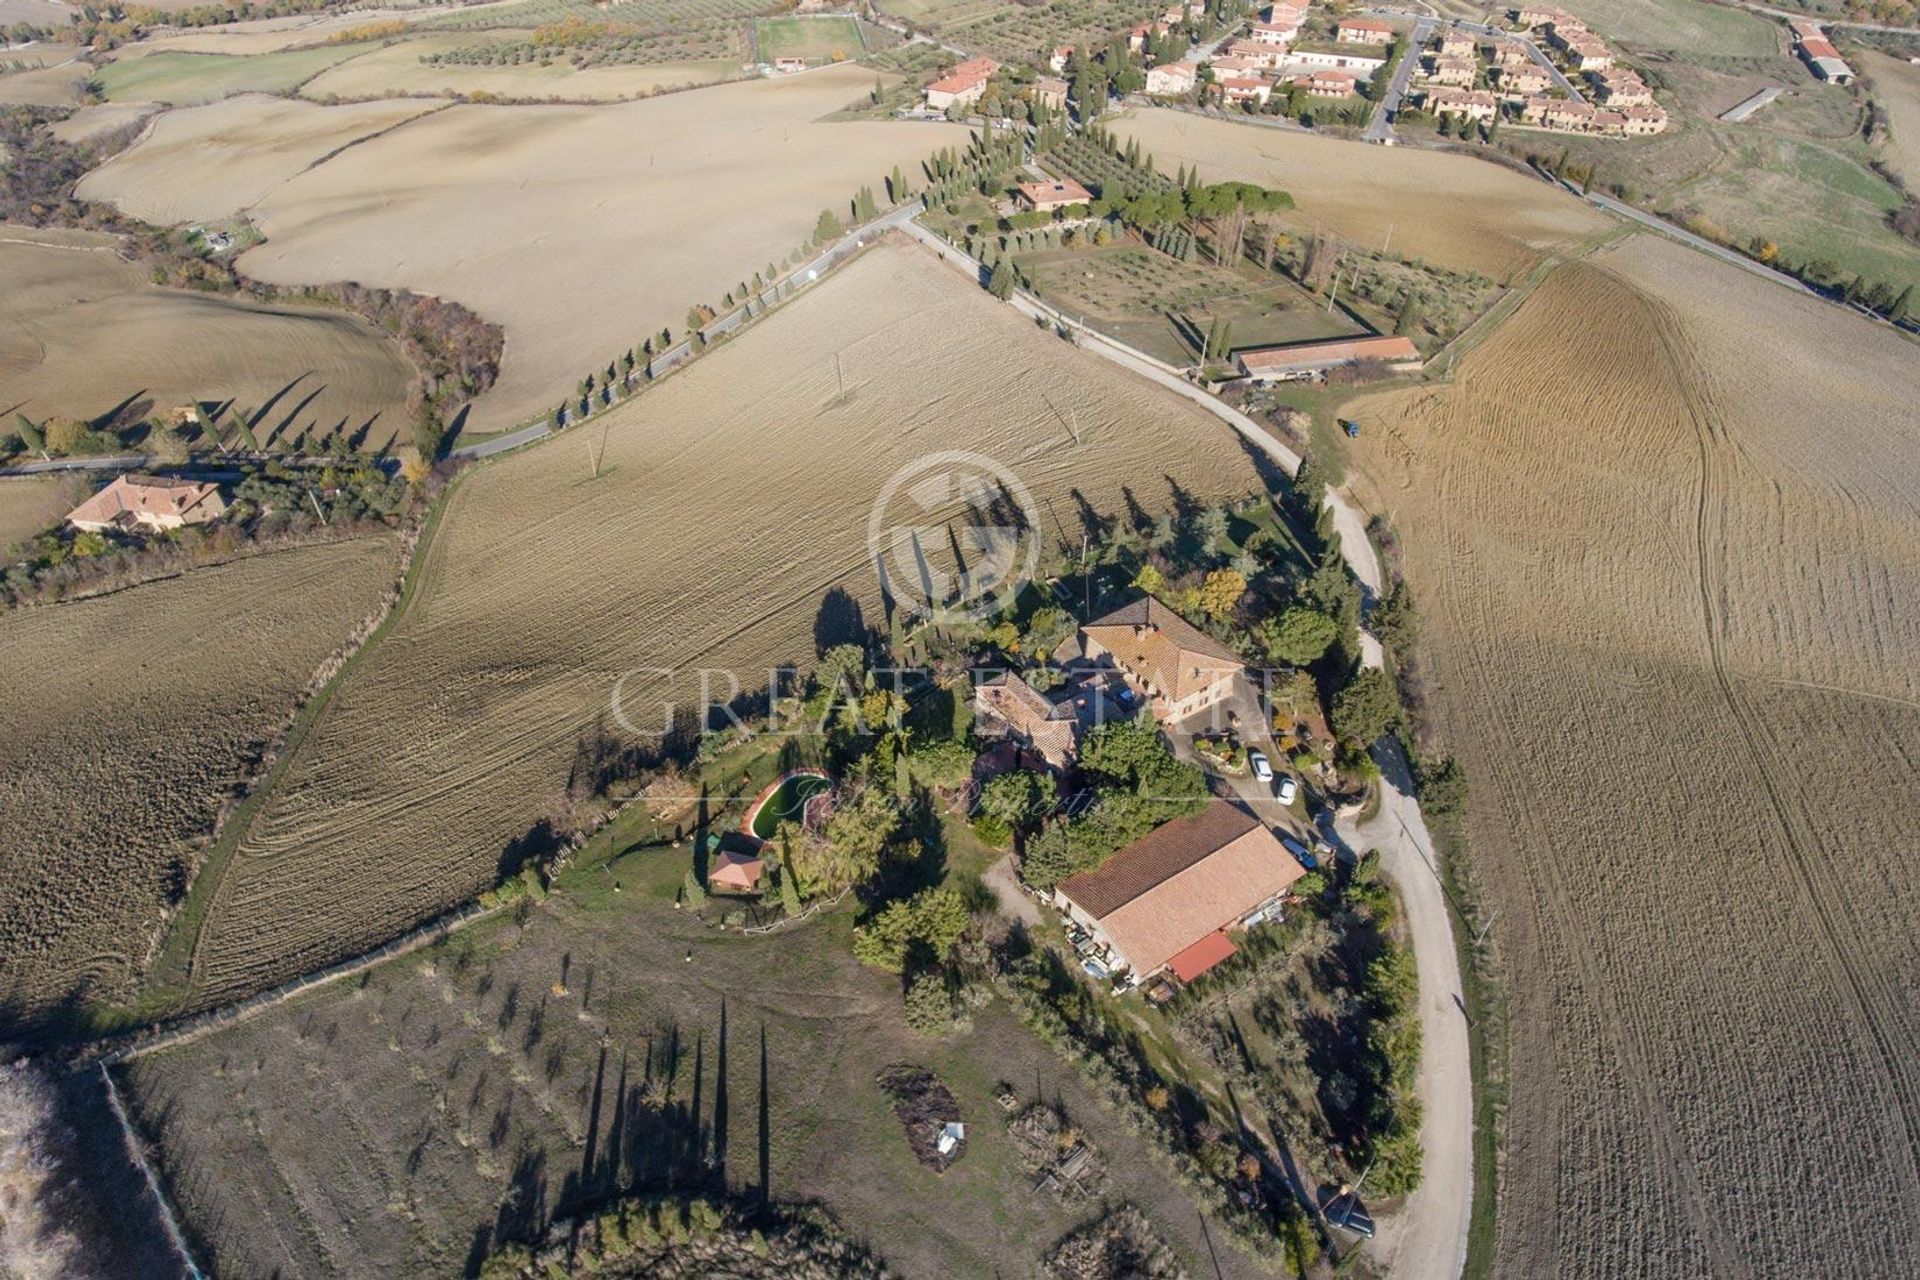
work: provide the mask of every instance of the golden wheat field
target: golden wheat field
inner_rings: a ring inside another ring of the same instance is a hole
[[[1872,97],[1887,113],[1891,134],[1886,147],[1888,161],[1909,186],[1920,185],[1920,67],[1889,55],[1862,49],[1855,54],[1861,59],[1861,69],[1873,79]]]
[[[84,142],[114,131],[139,124],[162,109],[157,104],[145,103],[97,103],[82,107],[65,118],[48,126],[49,132],[58,140],[71,143]]]
[[[930,152],[963,136],[957,126],[890,122],[821,123],[818,119],[872,89],[872,73],[850,66],[787,79],[726,85],[632,103],[597,106],[459,106],[429,115],[348,150],[268,192],[254,208],[269,241],[243,255],[243,270],[277,284],[353,278],[369,285],[405,286],[457,300],[506,329],[500,381],[475,407],[468,430],[493,431],[545,415],[586,373],[668,325],[679,334],[690,305],[720,302],[723,294],[807,240],[823,207],[842,211],[862,184],[879,189],[895,164],[911,171]],[[190,164],[168,183],[211,180],[211,170]]]
[[[227,297],[154,287],[139,267],[118,257],[110,235],[0,227],[0,409],[40,419],[55,416],[97,417],[126,404],[162,413],[193,400],[229,401],[258,415],[255,435],[287,443],[309,428],[322,437],[340,424],[350,433],[369,423],[368,442],[376,446],[404,427],[406,389],[413,372],[396,345],[358,317],[331,310],[262,305]]]
[[[1441,737],[1470,767],[1472,856],[1511,987],[1511,1068],[1497,1270],[1508,1275],[1911,1275],[1920,1263],[1920,980],[1920,873],[1912,843],[1920,780],[1920,358],[1898,335],[1658,239],[1645,237],[1554,273],[1451,383],[1364,402],[1361,463],[1405,538],[1409,577],[1421,593]]]
[[[199,1003],[240,995],[378,941],[490,884],[505,848],[555,811],[580,733],[608,713],[623,672],[665,667],[676,698],[698,698],[694,667],[730,668],[751,691],[774,664],[812,665],[815,613],[837,587],[864,601],[868,621],[879,626],[877,577],[867,558],[867,518],[885,480],[900,467],[940,450],[967,448],[995,457],[1043,498],[1061,536],[1079,536],[1074,491],[1108,515],[1123,511],[1123,485],[1146,509],[1168,508],[1173,481],[1201,496],[1249,492],[1258,479],[1227,429],[1204,411],[1110,369],[993,302],[917,249],[886,244],[727,346],[599,422],[473,473],[453,495],[409,609],[352,674],[247,833],[215,897],[193,961]],[[627,687],[629,723],[655,725],[657,684],[644,676]],[[929,343],[921,322],[939,313],[941,341]]]
[[[158,225],[220,220],[241,212],[274,188],[337,151],[433,109],[437,103],[411,100],[379,101],[329,107],[262,94],[245,94],[208,105],[167,111],[152,123],[136,144],[86,175],[76,186],[77,196],[107,202],[138,218]]]
[[[1133,111],[1110,127],[1122,140],[1135,140],[1170,175],[1183,165],[1197,168],[1205,181],[1243,180],[1290,191],[1297,205],[1289,220],[1299,231],[1323,231],[1458,270],[1476,271],[1500,281],[1521,272],[1552,247],[1596,233],[1608,225],[1601,214],[1543,182],[1471,157],[1404,148],[1390,149],[1161,109]]]
[[[74,992],[92,998],[123,993],[169,900],[183,888],[197,838],[207,832],[248,757],[278,728],[319,666],[380,603],[396,567],[395,539],[378,537],[264,554],[92,599],[0,615],[0,640],[12,673],[0,690],[0,836],[7,853],[0,865],[0,1007],[36,1013]]]

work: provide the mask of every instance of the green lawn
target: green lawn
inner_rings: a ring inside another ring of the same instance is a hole
[[[859,28],[853,19],[838,14],[813,18],[787,17],[756,20],[755,27],[760,61],[769,63],[781,57],[800,57],[812,64],[848,60],[861,56],[865,48]]]
[[[1683,51],[1692,54],[1762,55],[1776,52],[1778,26],[1762,17],[1738,10],[1709,5],[1702,0],[1566,0],[1565,8],[1588,21],[1602,37],[1640,48]]]
[[[294,88],[328,68],[377,47],[375,43],[367,42],[246,56],[165,51],[138,58],[119,59],[101,68],[93,79],[107,100],[115,102],[162,102],[178,105],[202,104],[244,92],[277,92]]]

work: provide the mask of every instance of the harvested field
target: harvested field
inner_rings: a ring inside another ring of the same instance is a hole
[[[290,440],[309,426],[324,435],[343,422],[350,433],[371,421],[368,439],[375,446],[404,427],[406,389],[413,372],[396,345],[358,317],[339,311],[253,304],[235,298],[154,287],[138,267],[116,256],[109,236],[6,228],[0,239],[0,407],[39,418],[61,415],[91,418],[146,401],[162,412],[197,399],[235,401],[238,408],[258,411],[258,429]]]
[[[1094,1099],[1080,1077],[995,1003],[979,1011],[972,1033],[933,1041],[905,1029],[896,979],[854,964],[847,911],[765,938],[712,930],[670,904],[687,862],[684,853],[646,847],[563,876],[558,892],[521,927],[503,919],[207,1038],[129,1064],[130,1105],[160,1153],[191,1233],[214,1275],[454,1276],[499,1234],[535,1235],[553,1216],[621,1189],[701,1186],[711,1178],[734,1190],[820,1203],[899,1275],[918,1278],[1031,1275],[1046,1246],[1077,1227],[1088,1210],[1033,1191],[1014,1141],[997,1121],[970,1127],[966,1157],[938,1176],[913,1158],[888,1099],[870,1082],[877,1063],[909,1059],[938,1073],[969,1117],[995,1116],[999,1073],[1069,1107],[1077,1125],[1112,1158],[1112,1193],[1141,1206],[1193,1275],[1259,1276],[1249,1257],[1222,1247],[1216,1274],[1197,1212],[1130,1131]]]
[[[0,640],[18,677],[0,685],[0,802],[7,853],[1,885],[0,1005],[31,1016],[72,994],[91,998],[124,993],[168,902],[183,889],[195,839],[207,831],[248,756],[278,727],[317,668],[378,605],[395,569],[394,540],[370,538],[261,555],[91,600],[11,612],[0,619]]]
[[[115,102],[162,102],[178,106],[200,104],[243,93],[284,91],[297,87],[323,70],[375,47],[368,44],[339,44],[246,56],[166,51],[139,54],[140,46],[133,46],[120,57],[99,69],[95,77],[106,100]]]
[[[1257,476],[1227,429],[1208,413],[1102,366],[966,285],[921,251],[890,243],[837,274],[751,332],[571,438],[486,466],[453,494],[413,606],[355,671],[248,832],[211,908],[192,966],[199,1004],[243,994],[386,938],[488,886],[511,842],[538,835],[563,791],[580,733],[607,718],[616,683],[636,668],[729,667],[750,690],[778,663],[812,664],[815,615],[830,590],[850,591],[877,624],[878,586],[865,548],[870,507],[896,469],[941,449],[977,449],[1011,468],[1048,503],[1058,537],[1078,539],[1075,492],[1103,514],[1123,511],[1123,485],[1149,512],[1169,505],[1172,483],[1201,497],[1251,491]],[[632,725],[657,725],[656,687],[636,678],[622,695]],[[690,674],[668,693],[685,705],[699,694]],[[940,344],[927,344],[921,317],[942,315]],[[588,448],[606,453],[594,480]]]
[[[1123,139],[1136,139],[1168,175],[1183,165],[1197,166],[1205,181],[1244,180],[1291,191],[1298,207],[1285,217],[1299,231],[1321,229],[1379,249],[1392,228],[1391,249],[1457,270],[1477,271],[1499,280],[1518,275],[1551,248],[1606,228],[1602,215],[1540,181],[1470,157],[1408,149],[1386,149],[1163,110],[1136,111],[1112,125]]]
[[[85,88],[94,68],[89,64],[75,61],[56,66],[42,67],[0,74],[0,104],[15,104],[78,107],[85,98]]]
[[[1872,78],[1872,96],[1888,114],[1890,135],[1885,149],[1888,162],[1911,189],[1920,190],[1920,68],[1901,59],[1863,49],[1855,51],[1863,71]]]
[[[46,27],[64,26],[69,19],[69,11],[66,5],[56,0],[0,0],[0,26],[9,26],[22,23]]]
[[[205,106],[169,111],[154,123],[138,143],[85,176],[75,190],[82,198],[110,203],[134,216],[159,225],[222,220],[243,211],[274,188],[341,149],[435,108],[426,101],[386,101],[330,107],[258,94],[246,94]]]
[[[83,107],[65,119],[49,126],[49,131],[59,140],[71,143],[80,143],[138,123],[162,109],[158,104],[140,103],[96,104]]]
[[[463,105],[416,121],[348,151],[273,190],[257,206],[258,221],[270,240],[241,259],[246,272],[278,284],[352,278],[370,285],[404,286],[458,301],[506,329],[505,355],[498,385],[475,406],[469,431],[494,432],[546,414],[586,372],[668,325],[679,333],[690,305],[710,302],[805,241],[827,205],[843,211],[858,186],[878,184],[895,164],[911,170],[929,152],[962,136],[955,125],[866,122],[822,124],[817,119],[872,88],[871,72],[851,66],[608,107],[502,107]]]
[[[423,61],[427,56],[522,41],[524,31],[474,34],[431,35],[394,43],[329,69],[302,87],[304,97],[352,99],[376,97],[390,93],[441,95],[489,94],[504,99],[587,101],[621,101],[669,90],[715,83],[744,76],[741,57],[576,67],[561,58],[545,66],[533,61],[511,66]]]
[[[1511,1069],[1496,1272],[1513,1275],[1911,1275],[1920,1265],[1920,1071],[1919,869],[1910,853],[1920,803],[1920,421],[1920,361],[1897,335],[1658,239],[1641,236],[1593,260],[1560,268],[1497,334],[1464,361],[1453,384],[1363,401],[1359,465],[1379,484],[1370,504],[1393,513],[1422,602],[1439,733],[1471,770],[1473,858],[1509,981]],[[1809,1230],[1809,1192],[1819,1195],[1818,1230]]]
[[[69,475],[42,475],[0,478],[0,564],[16,546],[58,523],[66,512],[87,496],[92,488],[85,479]]]

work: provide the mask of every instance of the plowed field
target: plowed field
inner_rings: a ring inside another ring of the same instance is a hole
[[[1642,237],[1596,259],[1559,269],[1461,369],[1456,382],[1363,404],[1362,462],[1406,537],[1410,577],[1422,590],[1442,734],[1473,772],[1473,855],[1512,979],[1511,1092],[1497,1269],[1507,1275],[1911,1275],[1920,1269],[1920,918],[1920,868],[1912,854],[1920,781],[1920,362],[1898,336],[1657,239]]]
[[[91,600],[0,615],[0,640],[11,673],[0,686],[0,895],[0,1018],[35,1013],[71,993],[94,996],[120,993],[133,973],[167,900],[180,889],[191,840],[208,829],[247,755],[280,724],[317,668],[377,606],[394,570],[394,543],[387,537],[265,554]]]
[[[807,240],[823,207],[843,212],[860,185],[879,186],[895,164],[912,171],[928,153],[963,136],[956,126],[891,122],[819,123],[820,119],[872,89],[872,73],[848,66],[777,81],[757,81],[608,106],[455,106],[355,146],[272,190],[255,208],[269,242],[243,255],[242,268],[258,278],[287,284],[340,279],[411,288],[459,301],[507,330],[500,381],[475,407],[468,431],[493,431],[545,415],[582,376],[667,325],[679,333],[690,305],[710,303]],[[213,171],[195,164],[169,181],[213,180]]]
[[[1526,267],[1554,245],[1583,237],[1607,226],[1602,215],[1540,181],[1471,157],[1410,149],[1391,149],[1159,109],[1144,109],[1115,122],[1110,128],[1123,139],[1135,139],[1165,173],[1196,165],[1205,181],[1241,180],[1289,190],[1297,204],[1287,220],[1300,232],[1322,231],[1459,270],[1480,272],[1499,280]]]
[[[1174,483],[1200,496],[1247,492],[1258,484],[1244,453],[1216,418],[1083,355],[952,276],[922,251],[888,244],[600,423],[479,470],[453,494],[416,598],[387,638],[366,653],[250,828],[214,901],[193,962],[200,1003],[244,993],[374,943],[490,884],[507,846],[554,812],[582,729],[605,720],[620,676],[638,668],[731,668],[753,690],[775,663],[812,664],[815,617],[830,590],[850,591],[878,626],[878,584],[866,551],[869,511],[890,474],[940,449],[976,449],[1009,467],[1045,502],[1046,521],[1078,545],[1077,493],[1108,516],[1124,511],[1123,486],[1148,511],[1169,507]],[[657,723],[650,708],[634,706],[635,722]]]

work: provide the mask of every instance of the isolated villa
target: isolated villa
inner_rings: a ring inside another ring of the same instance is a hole
[[[1236,952],[1229,931],[1254,925],[1269,917],[1290,886],[1305,872],[1262,822],[1224,801],[1214,800],[1199,814],[1171,821],[1113,855],[1097,869],[1067,878],[1055,888],[1054,904],[1110,954],[1113,969],[1129,969],[1136,982],[1145,982],[1164,971],[1188,983]]]
[[[97,532],[109,529],[167,531],[211,522],[225,512],[227,504],[216,484],[125,473],[68,513],[66,522],[79,530]]]
[[[1081,633],[1083,656],[1096,664],[1106,656],[1144,689],[1158,718],[1177,721],[1215,704],[1226,696],[1234,678],[1244,670],[1244,663],[1225,646],[1189,624],[1165,604],[1150,595],[1083,626]]]

